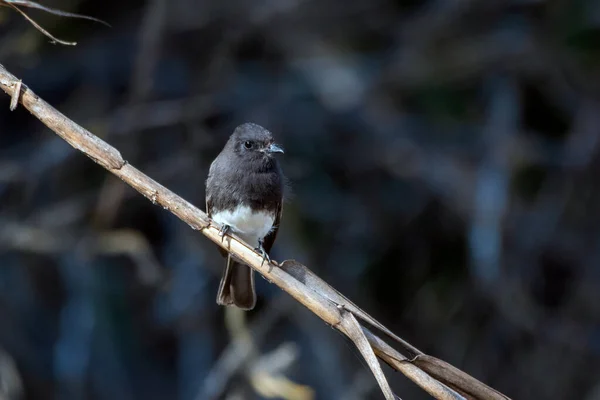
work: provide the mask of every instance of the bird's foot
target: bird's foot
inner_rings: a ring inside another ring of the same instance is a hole
[[[264,248],[263,246],[263,242],[261,239],[257,248],[254,250],[261,254],[262,258],[262,261],[261,266],[264,265],[264,264],[266,260],[268,264],[271,265],[271,260],[268,254]],[[273,267],[270,267],[269,272],[271,272],[271,268]]]
[[[223,241],[225,236],[231,233],[231,226],[230,226],[226,224],[222,224],[219,230],[219,236],[221,237],[221,241]]]

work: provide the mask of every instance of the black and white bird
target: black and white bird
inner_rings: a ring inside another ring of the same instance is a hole
[[[206,209],[209,216],[217,223],[221,225],[221,233],[233,232],[267,258],[276,237],[282,214],[284,179],[281,169],[274,155],[283,152],[282,148],[275,144],[271,132],[261,126],[251,123],[246,123],[236,128],[221,152],[211,164],[206,184]],[[246,310],[254,308],[256,301],[253,270],[221,249],[222,254],[227,256],[227,264],[220,283],[217,296],[217,303],[223,305],[233,305]]]

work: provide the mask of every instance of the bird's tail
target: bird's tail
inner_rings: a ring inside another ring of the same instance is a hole
[[[254,283],[254,271],[246,265],[238,262],[230,255],[228,254],[226,268],[221,279],[216,300],[219,305],[233,305],[245,310],[249,310],[254,308],[256,301],[256,297]]]

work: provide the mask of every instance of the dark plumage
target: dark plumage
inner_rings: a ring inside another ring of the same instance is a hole
[[[211,165],[206,183],[206,212],[218,223],[228,227],[250,245],[263,250],[268,254],[274,242],[281,219],[284,181],[282,173],[274,154],[283,151],[273,143],[272,133],[257,124],[247,123],[237,127],[221,152]],[[253,272],[251,268],[228,256],[226,267],[217,293],[217,303],[223,305],[234,305],[243,309],[252,309],[256,301]],[[223,250],[222,254],[227,255]]]

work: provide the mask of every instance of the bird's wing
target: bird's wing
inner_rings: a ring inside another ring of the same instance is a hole
[[[206,199],[206,212],[209,217],[211,217],[212,211],[211,213],[212,209],[211,199],[210,199],[207,194]]]
[[[211,192],[208,190],[210,183],[211,185],[211,179],[213,175],[213,167],[215,163],[214,159],[209,168],[209,172],[205,183],[205,191],[206,209],[206,213],[207,213],[209,217],[211,217],[212,211],[212,200],[209,194]]]
[[[206,189],[205,201],[206,203],[206,212],[209,217],[212,218],[212,213],[213,207],[211,195],[210,197],[208,188],[212,174],[213,166],[214,164],[214,160],[209,170],[208,178],[207,178],[205,187]],[[217,245],[218,249],[222,256],[226,257],[228,253],[224,249]]]
[[[283,200],[279,204],[273,226],[270,232],[264,237],[263,242],[263,247],[266,252],[269,253],[277,235],[278,230],[280,223],[282,215],[283,207]]]

